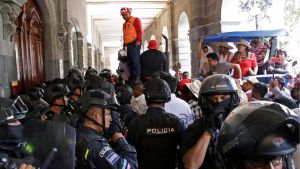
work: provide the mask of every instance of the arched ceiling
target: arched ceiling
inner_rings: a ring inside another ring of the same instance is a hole
[[[86,0],[87,7],[88,25],[90,34],[87,40],[91,40],[91,34],[93,27],[92,25],[95,24],[97,30],[101,33],[101,38],[105,46],[121,46],[122,29],[122,25],[124,21],[120,13],[120,9],[123,7],[127,7],[132,8],[132,16],[136,16],[140,18],[142,23],[143,29],[147,27],[151,23],[155,17],[161,10],[165,8],[169,0]]]

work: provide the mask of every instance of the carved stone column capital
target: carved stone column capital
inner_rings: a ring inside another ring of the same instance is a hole
[[[0,3],[0,14],[2,15],[3,23],[3,36],[4,40],[6,40],[12,36],[16,29],[17,18],[21,11],[21,9],[20,7],[27,1],[25,0],[2,0]]]
[[[61,25],[58,26],[58,31],[57,32],[59,33],[57,33],[60,43],[63,44],[66,39],[67,35],[68,35],[68,31],[66,30],[65,26]]]

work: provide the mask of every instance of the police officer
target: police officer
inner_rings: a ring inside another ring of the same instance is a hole
[[[71,68],[73,69],[69,70],[67,77],[68,78],[74,78],[74,77],[79,79],[82,80],[83,80],[82,72],[77,68]]]
[[[72,112],[72,117],[70,123],[71,126],[77,126],[77,125],[79,118],[80,108],[77,102],[79,97],[82,95],[83,85],[84,87],[84,81],[78,77],[69,77],[71,78],[67,78],[67,80],[66,84],[70,92],[67,96],[68,98],[68,102],[67,106],[69,107],[71,112]]]
[[[230,112],[232,110],[239,104],[239,97],[237,93],[237,87],[235,81],[230,77],[226,75],[216,74],[218,75],[212,75],[208,77],[203,81],[200,89],[198,101],[203,114],[202,118],[197,120],[188,127],[183,147],[183,161],[185,168],[196,168],[207,169],[205,168],[214,169],[220,167],[220,163],[218,159],[218,152],[216,148],[216,141],[218,137],[218,132],[224,120]]]
[[[264,101],[259,101],[255,102],[251,102],[238,107],[232,111],[225,121],[220,131],[219,142],[218,146],[220,150],[221,156],[224,163],[224,169],[291,169],[295,168],[292,157],[292,154],[296,149],[297,144],[299,144],[300,120],[294,112],[282,105],[277,103]]]
[[[82,114],[84,119],[82,126],[79,127],[77,134],[77,143],[76,150],[77,162],[77,166],[79,169],[84,168],[84,169],[107,168],[137,168],[136,151],[126,140],[117,128],[110,138],[105,138],[106,131],[110,127],[111,123],[111,110],[115,108],[111,100],[111,96],[102,90],[98,89],[99,90],[91,90],[86,92],[80,97],[79,102],[81,106],[82,110]],[[115,143],[116,148],[112,148],[108,143],[108,139]]]
[[[89,66],[90,67],[86,70],[84,78],[86,80],[90,78],[92,76],[97,76],[98,74],[97,70]]]
[[[129,143],[133,145],[137,149],[139,166],[140,169],[171,169],[176,167],[176,157],[177,147],[181,146],[184,129],[183,122],[179,118],[172,114],[165,112],[164,108],[164,104],[170,100],[171,96],[171,91],[168,85],[164,80],[155,78],[146,82],[144,92],[146,101],[148,108],[145,114],[141,115],[134,119],[132,121],[129,126],[128,133],[128,139]]]
[[[104,79],[109,82],[112,82],[112,71],[109,69],[105,69],[101,70],[101,72],[99,73],[99,77],[100,77]]]
[[[25,145],[25,141],[22,139],[23,131],[23,126],[18,120],[24,118],[28,110],[27,106],[25,105],[20,97],[18,97],[14,100],[9,99],[0,97],[0,168],[10,169],[11,168],[16,169],[14,168],[25,169],[34,169],[33,165],[28,165],[22,162],[24,164],[17,164],[17,158],[20,162],[25,156],[24,151],[22,151]],[[36,162],[32,159],[30,163]],[[26,160],[29,161],[29,159]]]
[[[116,87],[116,95],[117,99],[120,104],[121,105],[117,107],[117,112],[120,112],[120,117],[124,122],[126,127],[128,127],[132,119],[137,116],[137,111],[136,113],[130,105],[130,102],[133,95],[133,91],[131,87],[125,84],[123,84]]]
[[[68,106],[68,100],[67,96],[70,92],[68,88],[63,84],[53,84],[49,86],[45,89],[44,98],[44,99],[49,105],[49,110],[42,118],[42,120],[51,120],[58,121],[66,123],[70,123],[70,118],[72,117],[73,113],[69,107]]]

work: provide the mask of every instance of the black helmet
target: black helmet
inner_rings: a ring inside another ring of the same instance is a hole
[[[81,80],[83,80],[82,73],[78,68],[71,68],[73,69],[69,70],[67,77],[70,77],[68,78],[72,77],[79,78]]]
[[[115,89],[113,84],[103,79],[98,76],[91,76],[91,78],[89,78],[86,82],[85,91],[87,91],[97,89],[101,89],[110,94],[111,94],[115,93]]]
[[[97,76],[98,74],[97,70],[93,68],[89,68],[88,70],[87,68],[84,79],[86,79],[86,80],[92,76]]]
[[[157,72],[153,74],[153,78],[160,78],[166,81],[168,84],[170,88],[172,93],[175,93],[177,89],[178,83],[178,81],[176,77],[174,77],[169,73],[168,72],[160,71],[161,72]]]
[[[233,93],[237,92],[237,87],[235,82],[234,79],[227,75],[221,74],[215,74],[217,75],[212,75],[203,80],[200,90],[199,95],[203,95],[201,96],[208,95],[224,93]]]
[[[65,96],[71,92],[69,90],[65,85],[61,84],[53,84],[49,86],[45,89],[45,91],[44,98],[42,98],[50,104],[52,104],[54,100],[60,97],[61,97]]]
[[[41,115],[46,113],[49,109],[48,110],[49,105],[46,101],[41,98],[37,99],[31,99],[31,97],[26,95],[22,95],[20,96],[23,101],[27,106],[28,107],[28,111],[24,119],[22,119],[22,122],[25,122],[31,119],[39,119]]]
[[[116,109],[116,107],[114,105],[111,95],[100,89],[94,89],[96,90],[91,90],[84,92],[82,96],[78,99],[78,102],[81,108],[81,110],[84,114],[87,111],[90,106],[94,106],[102,108],[107,108]]]
[[[110,82],[111,82],[111,79],[112,73],[110,69],[104,69],[99,73],[99,77],[100,77]]]
[[[169,85],[164,80],[155,78],[146,82],[145,85],[144,89],[145,99],[147,103],[147,104],[152,103],[165,103],[170,101],[171,97],[171,91]]]
[[[66,79],[66,82],[67,86],[72,93],[75,89],[78,89],[76,88],[82,89],[83,85],[84,87],[84,83],[83,79],[81,79],[77,77],[70,77]]]
[[[28,97],[29,96],[31,100],[36,101],[42,98],[43,98],[44,93],[44,89],[39,87],[34,87],[30,89],[28,93]]]
[[[10,122],[24,118],[27,112],[28,112],[28,108],[21,98],[19,97],[18,96],[15,100],[7,99],[9,98],[0,97],[0,125],[6,124]]]
[[[243,158],[250,159],[254,159],[258,157],[269,157],[289,155],[296,150],[296,146],[299,142],[300,124],[300,120],[295,113],[288,108],[280,104],[272,102],[262,101],[255,102],[251,102],[240,106],[233,110],[226,119],[220,131],[218,148],[226,165],[226,168],[238,168],[237,165],[243,165]],[[290,164],[289,160],[291,156],[286,159],[286,164]]]
[[[123,84],[121,85],[116,87],[116,95],[117,99],[121,105],[125,104],[129,104],[131,99],[133,95],[133,91],[131,87],[129,85]]]
[[[203,80],[199,93],[199,95],[198,102],[200,106],[204,116],[213,111],[214,111],[214,106],[212,106],[209,102],[207,97],[213,95],[224,94],[228,94],[231,96],[231,100],[229,104],[226,108],[226,113],[224,118],[226,118],[227,114],[238,105],[240,100],[237,91],[237,87],[235,82],[233,78],[229,77],[228,75],[220,74],[215,74],[217,75],[212,75]]]

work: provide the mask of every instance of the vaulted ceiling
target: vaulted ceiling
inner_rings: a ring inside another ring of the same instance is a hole
[[[141,18],[143,28],[146,28],[153,20],[156,15],[164,8],[165,8],[169,0],[86,0],[87,7],[87,11],[89,26],[90,31],[92,31],[92,24],[96,24],[96,29],[100,32],[102,41],[107,46],[118,46],[121,44],[122,30],[122,25],[124,21],[120,14],[120,9],[123,7],[127,7],[132,8],[132,15]]]

